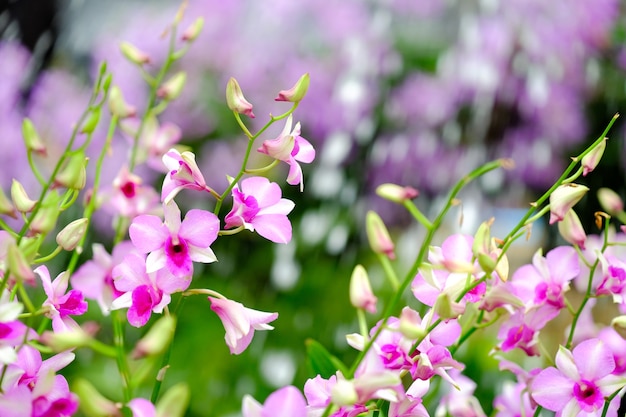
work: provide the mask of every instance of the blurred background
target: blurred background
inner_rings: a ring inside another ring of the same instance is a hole
[[[387,298],[381,273],[370,258],[363,229],[364,212],[371,209],[379,212],[399,242],[397,267],[402,270],[419,248],[421,231],[402,209],[375,196],[374,187],[387,181],[419,189],[418,206],[427,214],[435,213],[449,188],[465,174],[490,159],[512,157],[516,168],[487,175],[462,193],[462,209],[454,211],[443,233],[459,229],[472,234],[479,223],[494,215],[501,235],[541,193],[554,182],[570,159],[599,135],[615,113],[626,109],[626,6],[619,0],[548,2],[541,0],[267,0],[190,0],[181,28],[202,15],[205,29],[176,68],[188,71],[187,87],[159,120],[180,126],[185,144],[193,148],[208,184],[220,192],[227,186],[225,174],[236,174],[246,144],[225,104],[224,89],[230,76],[237,78],[257,117],[251,126],[261,127],[269,113],[286,108],[272,101],[278,91],[289,87],[305,72],[311,73],[311,89],[294,117],[302,123],[302,135],[317,148],[317,159],[305,169],[305,190],[283,186],[283,194],[297,203],[293,213],[294,241],[280,247],[248,233],[218,240],[213,248],[220,262],[197,268],[193,287],[212,288],[255,309],[280,312],[273,333],[259,332],[245,354],[231,357],[223,341],[223,326],[202,297],[185,301],[165,385],[186,380],[193,389],[189,416],[237,416],[243,394],[249,393],[261,400],[275,388],[290,383],[300,386],[311,374],[306,361],[305,340],[311,336],[348,363],[354,356],[343,336],[357,330],[355,316],[348,300],[348,282],[354,264],[366,264],[381,304]],[[128,101],[142,109],[148,90],[139,72],[119,53],[119,42],[127,40],[152,56],[148,70],[157,70],[165,56],[168,41],[161,36],[179,5],[179,1],[2,0],[0,18],[0,146],[0,183],[6,192],[14,176],[31,188],[35,183],[26,166],[20,131],[22,117],[30,116],[51,149],[67,142],[74,122],[86,104],[99,63],[105,60]],[[606,185],[624,196],[625,125],[619,118],[612,130],[602,165],[584,181],[593,189]],[[120,399],[114,364],[81,350],[71,372],[85,376],[111,398]],[[474,363],[468,356],[468,371],[479,383],[478,395],[487,413],[494,395],[479,382],[493,380],[495,363]],[[538,224],[529,243],[518,248],[523,263],[539,244],[555,245],[556,235]],[[593,191],[581,202],[579,215],[590,233],[598,204]],[[207,207],[213,204],[184,193],[178,199],[189,207]],[[112,181],[119,168],[120,157],[107,161],[104,181]],[[120,135],[113,147],[122,155],[129,143]],[[108,322],[94,311],[91,318],[101,321],[106,335]],[[99,226],[106,237],[110,222],[105,217]],[[274,180],[283,182],[287,171],[276,172]],[[283,127],[278,125],[264,138],[273,138]],[[158,187],[162,178],[153,172],[151,178]]]

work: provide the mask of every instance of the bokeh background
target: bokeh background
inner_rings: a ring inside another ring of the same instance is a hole
[[[227,186],[225,174],[235,174],[246,143],[225,105],[224,90],[228,77],[236,77],[258,116],[251,124],[259,127],[269,113],[284,108],[272,101],[278,91],[290,87],[304,71],[311,74],[311,88],[295,115],[302,124],[302,134],[317,148],[317,159],[305,169],[305,193],[287,185],[282,192],[298,204],[292,215],[294,242],[276,246],[250,233],[217,240],[214,249],[220,262],[197,268],[193,287],[212,288],[255,309],[280,312],[275,332],[258,332],[251,347],[240,356],[230,356],[224,343],[221,323],[203,298],[187,300],[183,308],[165,386],[185,380],[193,390],[189,416],[238,416],[242,395],[249,393],[261,400],[273,389],[291,383],[300,386],[311,374],[306,361],[305,339],[314,338],[347,363],[355,356],[345,343],[345,334],[356,330],[355,314],[348,301],[348,282],[354,264],[366,264],[381,303],[386,295],[382,276],[367,249],[363,225],[364,212],[371,209],[379,212],[398,240],[399,270],[416,253],[422,232],[401,209],[375,196],[374,188],[388,181],[419,189],[418,205],[426,214],[433,213],[452,184],[470,170],[493,158],[512,157],[516,168],[487,175],[462,194],[462,208],[454,212],[441,237],[449,230],[473,231],[479,223],[495,214],[497,227],[504,231],[534,199],[554,182],[571,157],[598,136],[615,113],[626,109],[626,5],[620,0],[576,0],[547,2],[543,0],[190,0],[182,28],[199,16],[205,19],[204,31],[177,67],[188,72],[187,88],[162,116],[161,121],[179,125],[209,184],[219,191]],[[161,36],[179,5],[178,1],[5,0],[0,2],[0,147],[0,185],[7,190],[13,177],[33,187],[21,145],[21,118],[30,117],[52,150],[67,141],[73,123],[85,106],[99,63],[105,60],[128,101],[142,108],[148,92],[139,72],[119,53],[119,43],[125,39],[151,55],[154,70],[164,58],[168,42]],[[624,196],[625,125],[618,120],[611,132],[603,163],[585,182],[591,187],[608,186]],[[120,392],[114,364],[81,350],[70,372],[86,377],[111,398],[119,399]],[[473,355],[467,354],[468,371],[479,383],[478,395],[487,412],[494,394],[495,363],[472,360],[490,348],[477,337],[471,341]],[[557,242],[556,234],[538,224],[529,243],[518,248],[520,263],[540,244],[551,246]],[[599,208],[593,192],[581,202],[579,216],[591,233],[593,212]],[[189,207],[208,207],[212,204],[184,193],[179,199]],[[110,158],[105,169],[109,181],[117,174],[120,158]],[[99,235],[108,237],[109,218],[101,217]],[[94,311],[89,318],[101,321],[105,335],[111,323]],[[120,134],[115,143],[116,152],[124,152],[127,142]],[[149,179],[160,185],[161,177],[153,173]],[[283,181],[285,170],[273,178]]]

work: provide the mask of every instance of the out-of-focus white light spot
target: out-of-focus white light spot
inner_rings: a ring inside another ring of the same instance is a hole
[[[337,254],[344,250],[349,234],[348,229],[344,224],[339,224],[332,228],[328,236],[326,243],[326,250],[331,254]]]
[[[271,268],[270,277],[272,283],[277,289],[286,291],[294,287],[298,281],[301,269],[294,256],[295,255],[296,243],[293,241],[285,245],[275,245],[275,260]]]
[[[348,155],[352,147],[352,143],[349,135],[345,132],[333,132],[326,140],[324,145],[322,154],[319,162],[325,165],[337,166],[342,163]]]
[[[540,167],[544,167],[551,163],[552,157],[552,152],[549,144],[544,140],[538,140],[533,143],[531,150],[533,165]]]
[[[326,213],[314,211],[307,211],[303,216],[300,225],[300,233],[306,244],[315,245],[319,244],[327,234],[331,223],[331,217]]]
[[[340,102],[347,105],[354,104],[364,100],[365,94],[365,90],[362,84],[357,79],[351,78],[352,79],[345,80],[339,87],[338,97]]]
[[[344,183],[344,179],[342,171],[338,168],[325,166],[314,171],[310,182],[312,191],[315,196],[325,198],[330,198],[338,195]]]
[[[260,367],[261,369],[261,374],[268,384],[276,388],[291,384],[296,370],[294,358],[288,351],[270,351],[263,356]]]

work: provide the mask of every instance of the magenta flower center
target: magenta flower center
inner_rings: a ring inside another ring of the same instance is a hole
[[[11,325],[10,327],[9,325],[4,323],[0,323],[0,339],[3,339],[10,335],[12,331]]]
[[[80,315],[84,314],[87,310],[88,306],[84,299],[82,292],[77,290],[72,290],[65,295],[65,296],[61,298],[57,309],[62,317],[70,315]]]
[[[165,247],[165,251],[168,258],[178,267],[180,267],[186,263],[189,256],[188,245],[184,239],[177,238],[178,243],[174,243],[174,241],[170,236],[166,242]]]
[[[393,344],[386,344],[381,347],[381,357],[384,364],[386,368],[391,369],[400,369],[407,365],[410,365],[403,352],[399,348],[399,347]]]
[[[540,303],[544,302],[560,309],[565,306],[563,298],[562,289],[560,285],[553,283],[547,283],[543,282],[538,285],[535,289],[535,297],[536,302]]]
[[[135,197],[136,193],[136,185],[133,181],[129,181],[120,187],[120,189],[126,198],[130,199]]]
[[[295,157],[298,154],[299,150],[299,144],[297,139],[295,140],[294,141],[294,146],[292,152],[291,150],[291,155]]]
[[[585,380],[580,380],[573,386],[573,392],[581,407],[585,411],[592,411],[603,406],[604,400],[603,396],[594,382]]]

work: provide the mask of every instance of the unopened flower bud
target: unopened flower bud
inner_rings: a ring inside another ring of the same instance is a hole
[[[368,275],[366,269],[361,265],[356,265],[351,276],[349,293],[351,304],[355,307],[365,310],[371,313],[375,313],[377,300],[372,291]]]
[[[400,204],[408,200],[411,200],[417,197],[419,194],[418,190],[408,186],[403,187],[395,184],[388,183],[380,185],[376,189],[376,194],[381,197],[387,200]]]
[[[66,226],[57,234],[56,239],[57,244],[67,251],[71,251],[76,249],[86,232],[89,222],[89,218],[81,218],[71,222]]]
[[[24,118],[22,125],[22,133],[27,150],[46,156],[46,147],[38,134],[34,125],[30,119]]]
[[[53,190],[46,195],[38,211],[30,225],[30,229],[34,234],[44,233],[48,233],[54,229],[60,212],[61,197],[57,191]]]
[[[421,320],[418,313],[414,310],[408,307],[403,307],[399,320],[399,329],[403,336],[411,340],[415,340],[422,337],[426,334],[424,330],[421,325]]]
[[[611,189],[602,187],[597,192],[597,197],[602,208],[609,214],[614,215],[623,211],[624,211],[624,204],[621,198],[616,192]]]
[[[80,407],[82,412],[89,417],[121,417],[122,415],[116,404],[105,397],[89,382],[86,379],[78,378],[73,381],[72,388],[72,392],[76,393],[80,399]]]
[[[229,109],[237,113],[246,115],[251,118],[255,117],[252,110],[253,108],[252,104],[247,101],[244,96],[241,88],[235,78],[231,77],[228,82],[226,88],[226,98]]]
[[[120,49],[122,53],[130,62],[138,65],[142,65],[150,62],[150,56],[146,53],[142,51],[135,46],[128,42],[125,41],[120,44]]]
[[[459,304],[454,302],[451,298],[449,294],[442,292],[437,298],[434,307],[434,309],[438,316],[443,320],[456,318],[460,316],[464,311],[463,307]]]
[[[101,114],[101,107],[95,107],[90,111],[89,115],[83,125],[80,132],[83,133],[93,133],[97,126],[99,122]]]
[[[373,211],[368,211],[366,218],[366,231],[371,249],[376,253],[382,254],[386,255],[389,259],[395,259],[394,244],[384,223],[378,214]]]
[[[620,315],[622,316],[617,316],[613,318],[611,322],[611,326],[616,330],[622,331],[626,331],[626,315]]]
[[[352,405],[356,403],[358,399],[358,395],[355,387],[353,382],[342,378],[337,380],[336,384],[331,388],[331,399],[332,403],[341,406],[348,406]]]
[[[165,351],[173,339],[176,325],[176,320],[174,316],[170,315],[164,315],[156,322],[154,324],[143,338],[138,341],[131,355],[133,359],[143,358],[147,356],[154,356],[159,355]]]
[[[71,155],[68,159],[64,167],[57,175],[55,179],[55,183],[66,188],[71,189],[80,190],[84,188],[86,184],[86,164],[88,160],[83,152],[79,152]]]
[[[281,90],[278,94],[274,101],[299,102],[303,99],[307,92],[309,87],[310,81],[310,77],[309,73],[304,73],[299,79],[291,89],[285,90]]]
[[[188,407],[190,399],[190,391],[188,386],[184,383],[178,383],[168,389],[162,397],[161,397],[156,405],[156,417],[183,417]]]
[[[602,157],[606,147],[607,138],[606,137],[587,154],[582,158],[581,163],[583,170],[583,176],[585,176],[589,173],[593,171],[600,161]]]
[[[110,90],[108,100],[110,113],[122,119],[124,118],[131,117],[136,115],[136,108],[126,102],[124,98],[120,88],[114,85]]]
[[[11,189],[11,197],[14,206],[19,212],[24,213],[30,212],[36,205],[37,201],[31,200],[28,196],[24,188],[20,182],[13,178]]]
[[[85,332],[81,327],[77,326],[71,328],[66,331],[61,332],[45,331],[40,337],[39,341],[50,348],[55,352],[61,352],[72,349],[88,346],[92,339],[90,335]]]
[[[572,208],[565,215],[564,219],[558,223],[558,230],[564,240],[571,244],[579,246],[583,251],[585,248],[586,234],[578,216]]]
[[[160,98],[167,100],[173,100],[177,98],[181,93],[184,87],[186,80],[187,75],[183,70],[175,74],[158,89],[157,94]]]
[[[572,208],[575,204],[579,202],[589,189],[588,187],[579,184],[567,183],[559,186],[550,196],[550,212],[551,212],[549,224],[553,224],[554,222],[563,220],[568,210]]]
[[[204,25],[204,20],[202,17],[198,17],[183,33],[182,38],[183,41],[190,42],[194,41],[199,35]]]
[[[2,188],[0,188],[0,214],[7,215],[13,218],[16,218],[16,211],[12,203],[8,198],[4,192]]]
[[[21,282],[32,284],[35,282],[35,275],[25,256],[15,243],[11,243],[8,247],[7,256],[7,265],[10,271],[11,275]]]

